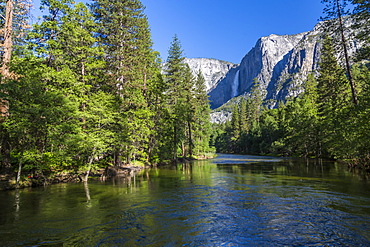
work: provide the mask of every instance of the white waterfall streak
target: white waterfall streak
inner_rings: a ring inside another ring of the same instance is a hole
[[[232,86],[231,87],[232,97],[234,97],[238,95],[239,79],[240,70],[238,70],[235,75]]]

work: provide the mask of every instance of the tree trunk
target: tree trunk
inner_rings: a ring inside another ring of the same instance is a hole
[[[5,174],[12,172],[10,160],[10,147],[9,138],[10,140],[9,134],[7,130],[3,128],[0,128],[1,133],[2,131],[1,140],[1,150],[2,162],[1,160],[2,167],[1,172]]]
[[[187,156],[186,151],[186,146],[184,142],[182,141],[181,143],[182,157],[186,157]]]
[[[114,165],[117,166],[122,166],[122,152],[121,148],[115,151],[114,152]]]
[[[19,164],[16,180],[16,187],[18,190],[19,186],[20,179],[22,167],[22,158],[21,156],[19,163]]]
[[[95,155],[95,151],[96,149],[94,146],[91,156],[89,158],[88,164],[88,168],[87,170],[84,178],[83,181],[86,182],[88,181],[89,174],[91,169],[92,163]]]
[[[2,73],[5,77],[9,76],[9,69],[8,65],[11,59],[12,45],[12,31],[13,11],[13,0],[7,0],[6,7],[5,23],[4,30],[4,45],[3,43],[4,48],[4,52],[2,64]]]
[[[358,105],[357,93],[355,87],[354,81],[352,75],[349,59],[348,51],[347,47],[346,40],[344,33],[344,27],[342,18],[340,5],[339,0],[336,0],[337,4],[338,17],[340,26],[340,30],[342,42],[343,50],[344,50],[345,60],[346,65],[347,77],[349,81],[351,89],[352,95],[353,104]]]
[[[2,63],[1,73],[3,77],[1,81],[2,85],[4,83],[4,79],[6,79],[10,78],[9,64],[11,59],[12,45],[12,33],[13,11],[13,0],[7,0],[6,4],[6,8],[4,32],[4,45],[3,43],[4,51]],[[6,118],[8,116],[8,112],[9,104],[7,100],[1,99],[0,100],[0,113],[2,118]]]
[[[173,160],[176,160],[177,158],[177,127],[175,121],[174,123],[174,132],[173,147]]]
[[[87,200],[88,203],[89,201],[90,203],[91,199],[90,193],[87,181],[84,181],[84,187]]]
[[[4,84],[6,79],[10,78],[9,64],[11,59],[12,45],[12,33],[13,11],[13,0],[7,0],[6,5],[6,9],[4,31],[4,44],[3,42],[4,51],[1,70],[1,73],[3,77],[1,80],[1,84]],[[9,133],[6,130],[2,129],[3,134],[1,144],[1,154],[3,158],[2,161],[2,169],[7,172],[11,168],[10,159]],[[4,121],[8,117],[9,103],[6,99],[0,99],[0,121]]]
[[[189,138],[188,136],[189,146],[189,156],[192,157],[193,155],[193,147],[192,132],[191,127],[191,123],[188,119],[187,124],[188,122],[188,132]]]

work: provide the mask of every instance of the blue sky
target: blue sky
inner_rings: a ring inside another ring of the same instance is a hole
[[[323,5],[320,0],[206,0],[141,0],[146,7],[145,13],[148,17],[152,32],[152,38],[154,42],[154,49],[160,52],[163,59],[166,59],[169,46],[174,34],[178,35],[186,56],[191,58],[198,57],[214,58],[235,63],[239,63],[244,56],[255,44],[258,38],[272,34],[280,35],[301,33],[312,29],[322,14]]]
[[[244,56],[255,44],[258,38],[272,34],[282,35],[287,34],[294,34],[311,30],[322,15],[323,4],[319,0],[200,0],[140,0],[146,6],[145,13],[148,17],[155,49],[161,53],[162,60],[166,60],[169,47],[174,35],[177,34],[181,42],[186,57],[197,57],[214,58],[235,63],[239,63]],[[36,10],[39,2],[39,0],[34,0]]]

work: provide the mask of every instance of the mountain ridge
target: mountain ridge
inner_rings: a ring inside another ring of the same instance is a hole
[[[259,81],[261,89],[265,94],[264,102],[270,109],[278,106],[279,102],[284,101],[288,98],[297,96],[304,90],[302,85],[310,73],[317,73],[321,52],[322,42],[324,34],[322,31],[322,22],[319,22],[312,30],[298,34],[284,35],[271,34],[258,39],[255,46],[244,56],[239,65],[235,64],[219,81],[215,82],[208,92],[211,108],[215,109],[221,106],[233,98],[238,96],[248,94],[255,78]],[[349,39],[349,55],[353,54],[361,47],[361,43]],[[352,21],[348,18],[345,25],[350,25]],[[340,58],[340,53],[336,55]]]

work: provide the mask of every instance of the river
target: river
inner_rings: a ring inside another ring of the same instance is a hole
[[[0,246],[370,246],[370,184],[366,174],[350,171],[340,163],[294,159],[221,154],[215,159],[146,170],[132,177],[104,181],[91,181],[87,184],[80,183],[60,184],[39,188],[29,188],[16,191],[0,191]]]

